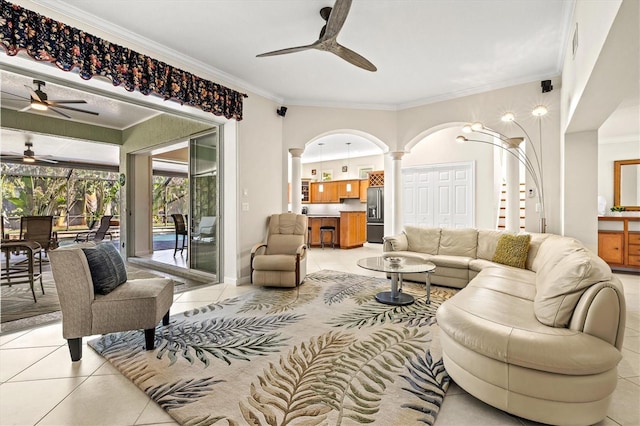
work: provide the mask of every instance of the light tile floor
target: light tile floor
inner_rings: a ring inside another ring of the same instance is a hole
[[[0,335],[0,425],[170,425],[177,424],[161,408],[94,351],[85,345],[81,362],[71,363],[59,322],[27,330]],[[619,367],[619,381],[608,416],[600,425],[640,426],[640,276],[618,274],[624,284],[627,301],[627,327],[622,361]],[[449,388],[436,425],[533,425],[534,423],[512,416],[482,403],[454,384]],[[376,276],[380,274],[357,267],[356,261],[362,257],[375,256],[381,254],[381,245],[368,244],[361,248],[349,250],[311,249],[308,261],[308,273],[326,269]],[[253,290],[250,285],[240,286],[221,284],[213,286],[206,286],[176,295],[172,313],[179,312]]]

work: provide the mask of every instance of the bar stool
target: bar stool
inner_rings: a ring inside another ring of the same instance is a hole
[[[331,240],[332,248],[335,248],[335,230],[336,230],[335,226],[324,225],[326,226],[320,226],[320,233],[321,247],[324,248],[325,241],[324,237],[324,233],[327,232],[331,232]]]
[[[310,249],[311,247],[311,242],[312,230],[311,226],[308,227],[307,244],[307,248]]]

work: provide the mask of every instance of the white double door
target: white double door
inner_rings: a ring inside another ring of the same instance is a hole
[[[474,207],[475,203],[474,166],[473,162],[426,165],[402,169],[403,187],[403,213],[404,225],[452,228],[467,228],[475,226],[475,220]]]

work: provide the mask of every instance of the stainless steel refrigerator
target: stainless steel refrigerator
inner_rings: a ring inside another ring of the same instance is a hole
[[[384,234],[384,200],[383,187],[369,187],[367,190],[367,242],[372,243],[382,243]]]

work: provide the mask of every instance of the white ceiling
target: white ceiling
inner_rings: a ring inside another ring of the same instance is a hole
[[[307,44],[315,41],[324,22],[319,14],[320,8],[333,5],[333,0],[223,0],[209,1],[187,0],[110,0],[35,0],[31,2],[16,0],[27,8],[34,3],[84,23],[82,29],[131,46],[140,46],[140,50],[172,64],[187,64],[191,71],[244,91],[254,92],[285,105],[320,105],[394,110],[531,81],[550,79],[558,75],[569,35],[569,21],[576,0],[355,0],[337,41],[371,60],[379,70],[373,73],[358,68],[329,53],[315,50],[279,56],[256,58],[257,54],[277,49]],[[87,99],[86,108],[100,112],[99,118],[75,112],[72,119],[122,129],[151,117],[156,111],[47,83],[46,90],[50,99]],[[302,159],[304,163],[347,157],[346,141],[350,141],[350,157],[379,154],[381,150],[368,141],[353,135],[333,135],[316,141],[305,149]],[[32,79],[2,72],[2,90],[24,95]],[[57,148],[34,141],[35,153],[69,157],[70,152],[80,152],[66,143]],[[23,150],[24,140],[6,136],[2,132],[2,152]],[[639,110],[636,99],[629,101],[622,115],[631,116]],[[15,109],[24,107],[25,103],[11,102],[7,96],[1,96],[2,106]],[[612,124],[609,132],[616,132],[621,126]],[[317,142],[326,142],[321,150]],[[53,68],[52,75],[61,74]]]
[[[256,58],[257,54],[278,49],[308,44],[316,40],[324,23],[319,14],[321,8],[333,5],[333,0],[219,0],[213,1],[179,0],[35,0],[40,4],[85,23],[88,32],[95,28],[115,39],[121,39],[186,63],[209,74],[218,74],[222,80],[279,100],[284,104],[363,106],[395,109],[521,83],[550,78],[560,73],[574,0],[354,0],[348,16],[337,41],[366,57],[377,66],[378,71],[373,73],[355,67],[332,54],[315,50],[280,56]]]

